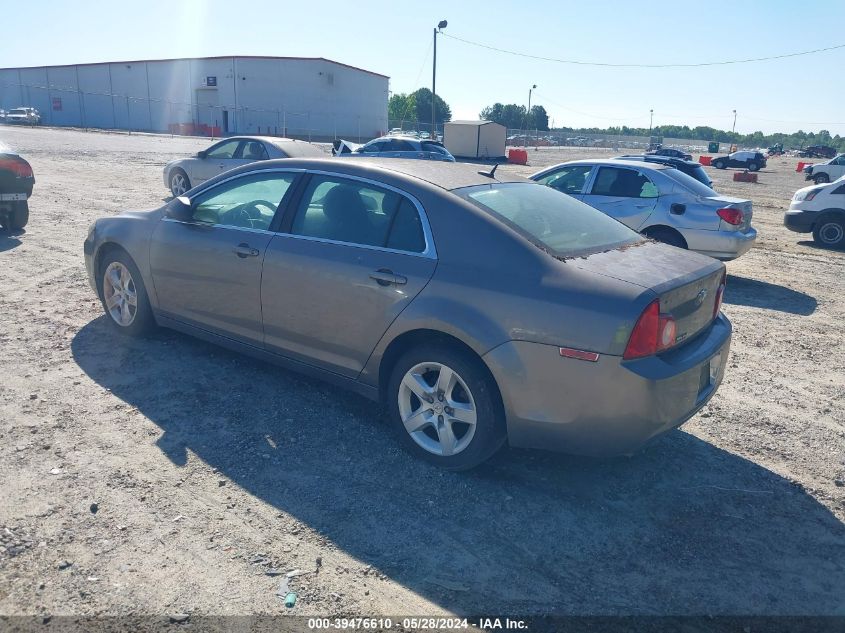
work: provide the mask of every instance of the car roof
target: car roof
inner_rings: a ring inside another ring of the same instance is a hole
[[[641,160],[608,158],[606,159],[584,159],[564,162],[557,165],[551,166],[542,171],[546,171],[563,165],[578,164],[590,164],[614,166],[625,165],[632,167],[642,168],[644,167],[657,170],[662,170],[671,169],[671,166],[660,163],[655,164]]]
[[[254,163],[239,170],[276,168],[285,167],[293,169],[320,170],[364,178],[378,180],[380,174],[396,176],[419,180],[449,191],[466,187],[495,183],[516,182],[533,184],[532,180],[516,175],[496,172],[493,179],[478,172],[489,172],[494,166],[487,164],[455,163],[446,161],[369,157],[362,157],[351,160],[332,158],[300,158],[278,159]]]
[[[262,142],[273,145],[281,150],[291,157],[297,157],[320,156],[329,153],[316,145],[307,141],[281,137],[257,136],[233,136],[221,139],[216,142],[227,141],[235,141]]]
[[[663,164],[670,166],[681,164],[689,166],[702,166],[698,162],[670,156],[648,155],[629,155],[616,157],[612,160],[618,161],[621,160],[638,161]]]

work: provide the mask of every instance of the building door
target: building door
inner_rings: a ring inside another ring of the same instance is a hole
[[[197,124],[205,124],[209,126],[219,125],[219,121],[214,120],[219,118],[218,101],[218,94],[216,89],[198,89],[196,92],[196,103],[197,113],[196,120]]]
[[[222,128],[223,134],[229,134],[229,114],[228,110],[222,110]]]

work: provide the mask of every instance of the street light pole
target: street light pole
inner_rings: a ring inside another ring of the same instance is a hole
[[[447,21],[442,19],[433,30],[433,63],[432,86],[431,120],[432,127],[431,138],[435,140],[437,139],[436,130],[436,119],[435,115],[436,109],[435,105],[436,89],[436,71],[437,49],[437,35],[439,31],[447,27]]]
[[[650,109],[650,121],[649,132],[649,136],[651,136],[651,132],[653,127],[653,109]]]
[[[735,109],[733,110],[734,118],[732,130],[732,133],[735,133],[736,120],[737,114],[737,110]]]

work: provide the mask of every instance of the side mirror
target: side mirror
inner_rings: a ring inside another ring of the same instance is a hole
[[[200,159],[205,159],[207,156],[207,152],[204,150],[202,150],[197,152],[196,157]]]
[[[166,211],[166,217],[181,221],[190,221],[192,218],[192,208],[190,199],[185,196],[179,196],[170,202]]]

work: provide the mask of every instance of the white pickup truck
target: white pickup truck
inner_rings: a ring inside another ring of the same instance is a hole
[[[811,180],[817,185],[835,181],[845,174],[845,154],[840,154],[828,161],[805,166],[803,170],[806,180]]]

